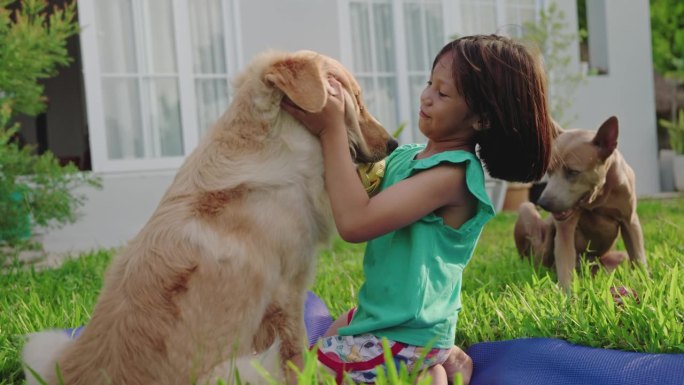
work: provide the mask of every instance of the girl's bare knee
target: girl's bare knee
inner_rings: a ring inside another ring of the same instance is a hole
[[[471,358],[463,350],[456,346],[453,346],[447,359],[443,364],[448,381],[452,382],[456,376],[456,375],[460,373],[463,385],[469,384],[473,370],[473,363]]]
[[[432,381],[431,382],[432,385],[448,385],[448,381],[447,374],[444,367],[440,364],[438,364],[428,368],[426,374],[430,376]]]
[[[338,329],[346,326],[350,323],[348,321],[349,315],[349,313],[353,311],[353,309],[346,312],[341,315],[333,322],[324,335],[324,337],[328,337],[339,334],[338,333]]]

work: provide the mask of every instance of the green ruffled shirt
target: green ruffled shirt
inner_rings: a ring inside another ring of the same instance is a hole
[[[426,145],[410,144],[396,149],[387,159],[387,165],[381,185],[382,190],[416,173],[444,163],[465,164],[467,187],[478,201],[476,214],[458,229],[445,225],[441,217],[431,213],[412,224],[374,239],[367,243],[363,264],[365,279],[358,296],[358,308],[350,325],[339,330],[339,335],[352,335],[369,334],[416,346],[430,345],[434,348],[450,348],[454,342],[456,326],[461,305],[460,293],[463,270],[471,257],[485,223],[494,216],[495,211],[485,189],[484,173],[479,160],[474,154],[466,151],[447,151],[422,159],[415,159],[416,155],[424,149]]]

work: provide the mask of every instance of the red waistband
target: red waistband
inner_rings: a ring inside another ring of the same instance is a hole
[[[317,353],[319,361],[331,369],[336,373],[336,382],[341,385],[344,372],[369,370],[381,364],[385,363],[384,354],[381,354],[366,361],[346,363],[336,358],[338,357],[328,356],[319,350]],[[390,349],[392,357],[396,356],[401,350],[408,345],[399,342],[395,342]]]

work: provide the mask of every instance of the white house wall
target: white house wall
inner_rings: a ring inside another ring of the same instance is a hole
[[[657,154],[658,151],[651,46],[649,4],[648,0],[597,0],[605,2],[605,21],[608,55],[609,75],[588,76],[586,84],[579,87],[576,93],[574,103],[567,116],[576,116],[572,127],[579,128],[597,129],[603,121],[612,115],[618,116],[620,126],[619,149],[635,172],[637,193],[641,196],[659,193],[660,189]],[[577,25],[577,14],[574,0],[559,2],[565,12],[570,25]],[[574,65],[579,66],[578,59],[575,55]]]
[[[134,237],[151,216],[160,201],[163,194],[172,181],[175,173],[170,171],[166,172],[157,171],[153,173],[125,174],[102,174],[103,189],[99,190],[83,187],[77,192],[86,194],[88,198],[84,206],[78,211],[83,215],[76,223],[45,233],[42,237],[43,244],[46,251],[53,252],[79,252],[121,246]]]
[[[594,129],[609,116],[617,115],[621,124],[620,149],[637,173],[637,190],[640,195],[657,193],[659,189],[653,88],[648,0],[606,0],[606,25],[610,71],[609,75],[592,77],[577,91],[574,105],[568,115],[577,115],[574,126]],[[343,62],[350,60],[343,42],[339,14],[344,11],[341,6],[344,2],[328,0],[235,0],[233,8],[238,24],[235,29],[237,66],[240,70],[257,54],[267,49],[288,50],[311,49],[339,58]],[[82,210],[83,216],[77,223],[44,235],[45,250],[58,252],[87,250],[96,248],[121,246],[135,235],[149,218],[172,179],[174,170],[149,173],[103,173],[104,190],[86,190],[88,200]],[[558,0],[559,6],[564,9],[570,25],[576,25],[576,0]],[[579,68],[578,58],[575,54],[574,65]]]

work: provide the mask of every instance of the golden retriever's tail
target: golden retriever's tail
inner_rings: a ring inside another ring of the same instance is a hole
[[[38,374],[43,381],[47,381],[56,368],[55,363],[59,354],[72,340],[64,330],[49,330],[30,334],[22,350],[22,359],[27,385],[37,385],[41,383],[34,374]]]

